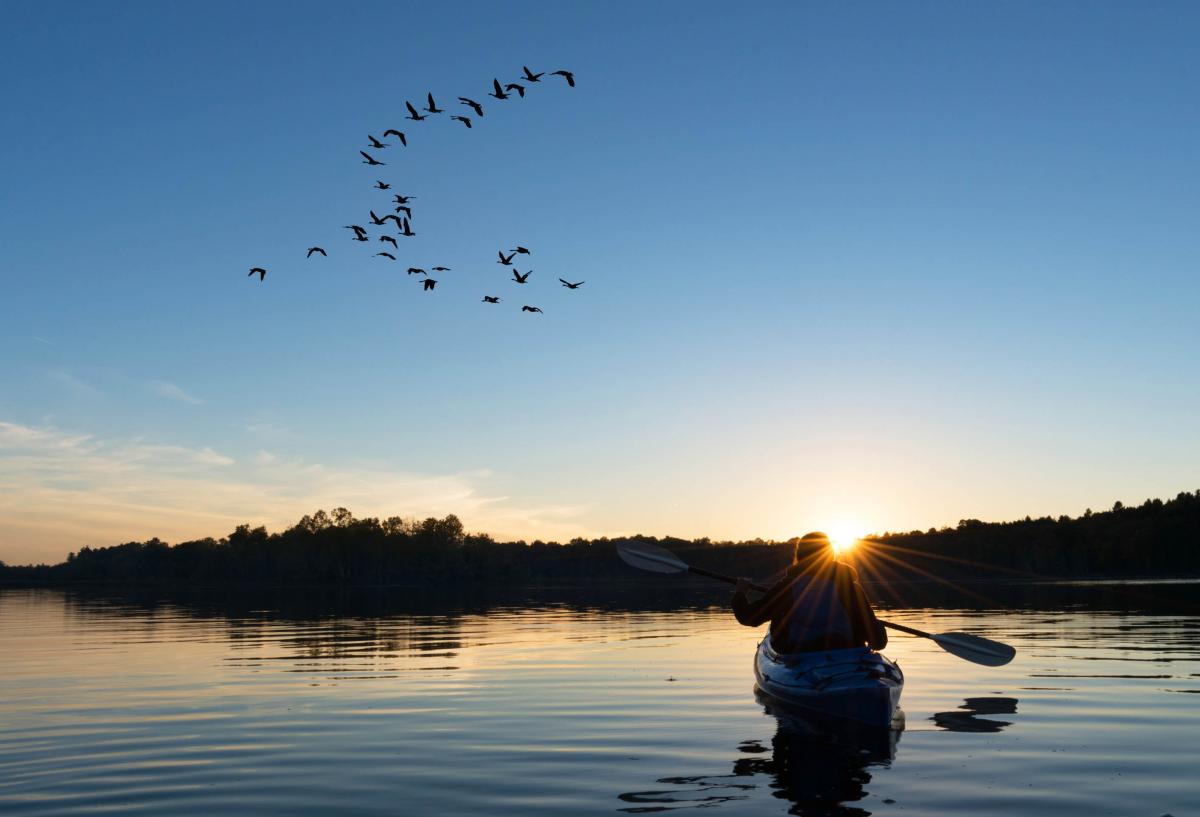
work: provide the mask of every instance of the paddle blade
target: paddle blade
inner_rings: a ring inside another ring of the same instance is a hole
[[[641,542],[622,542],[617,545],[618,554],[627,564],[640,569],[660,573],[670,574],[688,571],[688,565],[668,550],[658,546]]]
[[[951,632],[942,634],[932,634],[928,636],[945,650],[958,657],[985,666],[1001,666],[1010,662],[1016,654],[1015,648],[1009,645],[979,636],[958,632]]]

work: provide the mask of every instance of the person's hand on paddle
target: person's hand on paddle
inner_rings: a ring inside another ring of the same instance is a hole
[[[744,577],[740,577],[736,579],[735,594],[744,595],[748,594],[753,588],[753,584],[750,579]]]

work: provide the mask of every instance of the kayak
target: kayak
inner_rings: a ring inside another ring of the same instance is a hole
[[[788,705],[873,726],[890,726],[897,714],[904,678],[898,665],[881,654],[866,647],[860,647],[781,655],[772,648],[769,633],[758,646],[755,659],[755,674],[758,688],[768,696]]]

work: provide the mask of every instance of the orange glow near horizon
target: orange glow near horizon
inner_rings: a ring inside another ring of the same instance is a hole
[[[837,523],[829,526],[825,529],[831,543],[835,555],[843,555],[855,547],[861,538],[860,527],[847,523]]]

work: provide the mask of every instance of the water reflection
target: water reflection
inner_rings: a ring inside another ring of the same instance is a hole
[[[948,731],[976,733],[995,733],[1011,725],[1011,721],[977,717],[981,715],[1003,715],[1016,714],[1018,701],[1015,697],[992,696],[966,698],[963,705],[956,710],[935,713],[930,719],[939,727]]]
[[[747,740],[738,745],[738,756],[729,775],[669,777],[655,781],[670,788],[624,793],[618,799],[632,805],[618,809],[627,813],[649,813],[689,807],[709,807],[749,798],[757,777],[765,777],[774,797],[790,802],[788,814],[810,817],[854,817],[871,813],[853,804],[864,800],[872,777],[871,768],[888,766],[894,760],[903,724],[902,712],[892,728],[871,727],[846,721],[803,713],[783,707],[756,690],[756,698],[766,713],[776,718],[776,731],[768,746],[758,739]]]

